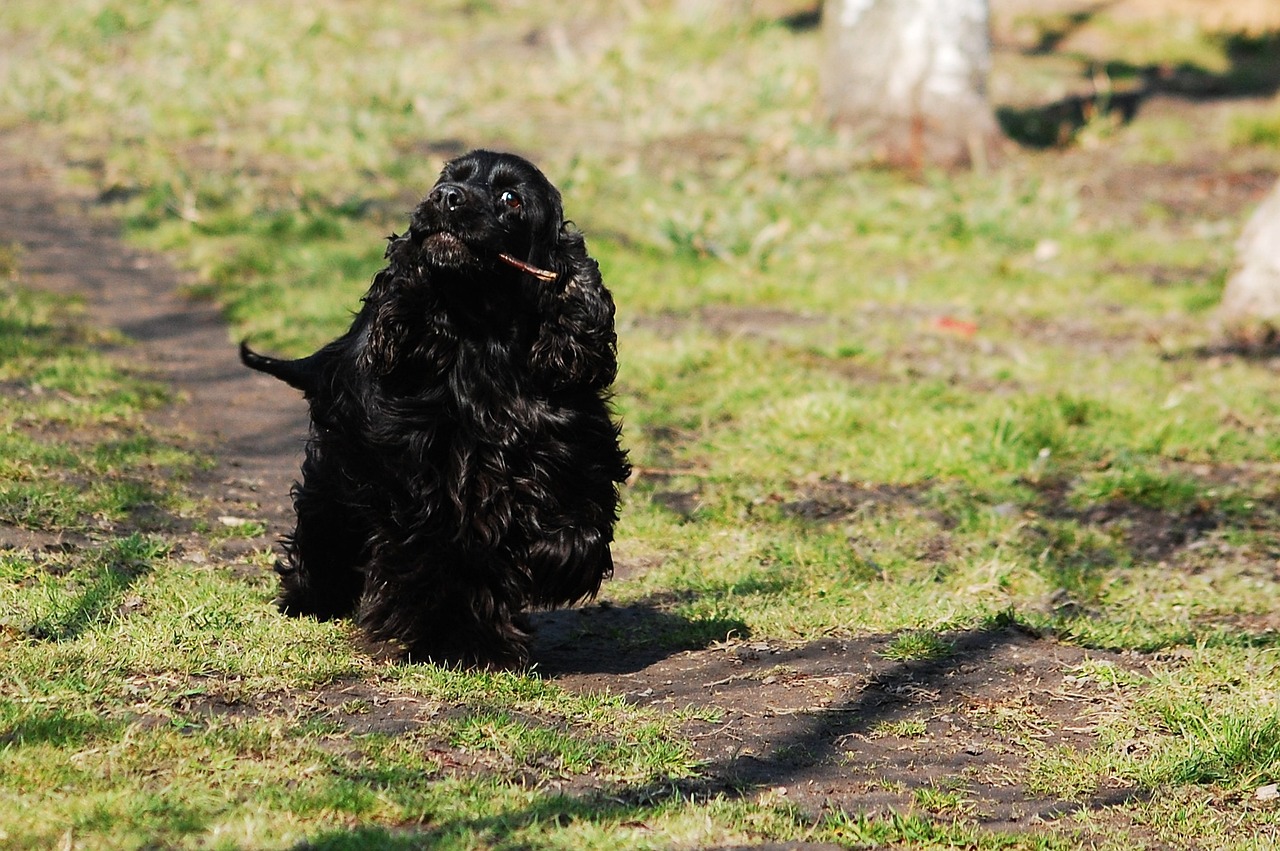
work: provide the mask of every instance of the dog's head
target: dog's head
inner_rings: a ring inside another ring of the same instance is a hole
[[[493,269],[497,260],[513,258],[534,265],[545,263],[557,242],[564,221],[560,193],[531,162],[512,154],[476,150],[447,162],[435,186],[414,212],[410,236],[421,248],[423,259],[433,267],[460,271]]]
[[[580,385],[605,390],[616,374],[616,343],[613,299],[603,284],[597,262],[587,252],[584,236],[564,218],[560,193],[533,163],[513,154],[476,150],[446,163],[436,184],[413,213],[409,233],[393,237],[386,253],[391,264],[376,278],[369,298],[423,282],[437,288],[444,305],[474,315],[495,311],[499,317],[517,315],[538,323],[529,355],[534,373],[553,387]],[[390,365],[398,356],[395,339],[376,325],[369,338],[368,353],[371,360]]]

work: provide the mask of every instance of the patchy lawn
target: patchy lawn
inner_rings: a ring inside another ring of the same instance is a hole
[[[615,848],[806,847],[1269,847],[1277,841],[1280,714],[1276,361],[1219,347],[1211,319],[1241,222],[1277,178],[1279,51],[1266,26],[1228,34],[1142,4],[996,4],[994,102],[1021,145],[989,173],[900,175],[878,169],[816,120],[814,6],[775,1],[704,19],[688,4],[443,3],[391,8],[361,3],[14,3],[0,8],[0,352],[0,666],[0,844],[15,847]],[[627,490],[614,578],[591,605],[538,616],[533,672],[482,675],[395,663],[346,627],[284,618],[271,607],[273,540],[285,531],[305,420],[296,395],[235,363],[234,338],[301,353],[341,331],[380,260],[382,247],[446,157],[477,144],[529,153],[559,186],[619,302],[619,405],[637,477]]]

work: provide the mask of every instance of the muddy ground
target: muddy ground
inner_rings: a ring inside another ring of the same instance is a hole
[[[666,618],[659,605],[614,605],[607,587],[596,604],[541,616],[533,656],[539,672],[569,690],[622,692],[635,703],[677,709],[692,706],[718,710],[687,724],[687,733],[708,765],[703,777],[684,791],[694,794],[726,793],[785,799],[815,813],[832,807],[861,813],[925,812],[916,790],[933,787],[962,799],[961,809],[930,813],[945,821],[962,815],[998,831],[1042,830],[1081,808],[1100,809],[1134,798],[1132,789],[1104,789],[1082,801],[1027,788],[1027,746],[1089,748],[1097,720],[1111,708],[1109,692],[1076,673],[1090,658],[1136,668],[1144,660],[1083,650],[1011,627],[951,635],[955,651],[941,661],[894,662],[884,655],[892,636],[830,639],[799,646],[745,638],[676,653],[638,644],[620,649],[609,636],[643,633]],[[19,243],[25,285],[84,297],[92,323],[125,332],[129,359],[175,387],[181,400],[159,415],[164,426],[187,436],[217,461],[193,486],[209,497],[215,516],[252,516],[269,522],[264,538],[228,542],[212,554],[235,573],[253,570],[246,556],[289,528],[288,488],[296,473],[305,426],[304,405],[293,390],[238,365],[233,340],[213,305],[184,296],[184,278],[168,261],[124,247],[113,224],[97,212],[95,200],[54,190],[55,176],[12,139],[0,160],[0,243]],[[1248,203],[1271,183],[1272,174],[1219,175],[1207,162],[1203,174],[1180,174],[1148,188],[1202,203],[1216,213]],[[738,311],[711,317],[734,333],[755,332],[779,320],[765,312]],[[48,545],[35,534],[0,525],[0,546]],[[1132,185],[1134,174],[1095,173],[1097,191]],[[455,764],[483,771],[473,755],[459,754]],[[589,792],[595,781],[583,777],[568,791]],[[619,572],[645,570],[621,554]],[[386,721],[415,727],[417,715]],[[351,724],[377,722],[366,715]]]

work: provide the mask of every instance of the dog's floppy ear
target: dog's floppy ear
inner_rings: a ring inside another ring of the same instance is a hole
[[[617,372],[614,320],[615,307],[611,295],[604,286],[597,262],[588,255],[583,235],[568,221],[560,226],[554,245],[550,247],[548,267],[557,274],[556,280],[540,283],[538,302],[541,321],[538,337],[532,348],[531,358],[534,371],[554,389],[580,385],[602,391],[613,382]]]

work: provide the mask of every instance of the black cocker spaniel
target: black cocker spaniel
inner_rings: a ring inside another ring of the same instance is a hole
[[[300,482],[292,490],[297,528],[285,538],[278,605],[285,613],[330,618],[352,615],[371,637],[398,642],[412,659],[464,665],[511,667],[527,664],[530,633],[524,611],[566,605],[591,597],[612,570],[611,548],[619,487],[630,471],[608,400],[617,365],[613,302],[582,236],[563,216],[560,193],[533,164],[515,155],[477,150],[446,163],[437,184],[413,212],[408,233],[389,237],[386,268],[377,273],[348,332],[308,357],[292,361],[266,357],[241,344],[242,362],[304,391],[312,417]]]

